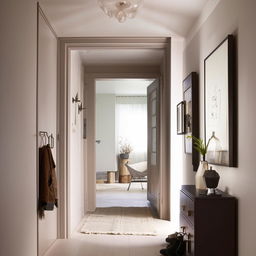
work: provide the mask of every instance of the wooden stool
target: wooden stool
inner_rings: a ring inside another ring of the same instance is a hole
[[[107,183],[115,183],[115,171],[107,171]]]

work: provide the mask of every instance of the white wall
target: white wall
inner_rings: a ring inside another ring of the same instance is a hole
[[[96,171],[116,171],[117,166],[116,161],[117,163],[116,152],[116,143],[115,120],[115,110],[116,96],[113,94],[96,94],[96,140],[101,140],[100,144],[96,144]],[[97,87],[97,81],[96,84]]]
[[[170,181],[171,187],[171,210],[170,208],[171,215],[171,219],[172,223],[176,230],[179,230],[179,213],[180,209],[179,202],[179,193],[181,184],[182,176],[182,171],[183,167],[182,162],[182,154],[183,136],[177,134],[177,111],[176,107],[179,102],[182,101],[183,93],[182,89],[183,71],[183,61],[182,59],[183,55],[184,39],[178,38],[172,38],[171,47],[171,115],[172,119],[171,120],[171,183]]]
[[[56,165],[56,172],[58,172],[58,164],[56,161],[56,150],[57,142],[56,138],[57,112],[57,39],[47,24],[41,12],[39,15],[39,27],[38,54],[39,52],[38,59],[38,131],[46,131],[53,134],[55,141],[55,146],[52,150],[53,155]],[[57,237],[57,210],[55,207],[53,211],[45,211],[45,218],[39,221],[38,229],[39,241],[39,255],[43,255],[43,254],[55,240]],[[39,147],[42,146],[42,141],[39,137],[38,144],[39,142]]]
[[[85,210],[84,185],[84,151],[83,128],[83,111],[78,114],[78,104],[72,103],[72,97],[75,97],[77,93],[79,98],[85,105],[83,98],[84,74],[83,68],[79,53],[75,51],[71,51],[70,74],[69,99],[69,124],[70,128],[69,141],[70,158],[69,165],[69,208],[69,235],[72,233],[80,222],[84,215]]]
[[[203,59],[230,33],[234,33],[237,38],[238,68],[238,164],[238,168],[231,168],[216,166],[216,170],[220,173],[220,188],[228,191],[233,195],[237,197],[239,202],[239,215],[238,219],[239,225],[239,243],[238,247],[240,256],[254,256],[256,248],[254,237],[256,209],[255,202],[256,189],[255,182],[256,178],[255,165],[255,147],[256,135],[255,131],[256,117],[255,113],[256,103],[255,99],[256,93],[255,78],[256,56],[255,46],[256,44],[256,33],[255,26],[256,20],[255,16],[256,4],[256,0],[226,0],[220,2],[214,11],[209,17],[197,33],[188,44],[184,53],[184,77],[193,70],[199,72],[200,80],[200,122],[201,130],[200,134],[203,138]],[[184,164],[183,175],[183,184],[194,184],[194,174],[192,171],[191,158],[187,155],[183,155]]]
[[[36,181],[36,68],[36,2],[33,0],[2,0],[0,10],[0,31],[1,35],[0,46],[0,109],[1,123],[0,127],[1,141],[2,146],[0,156],[0,170],[1,174],[0,183],[0,191],[1,195],[0,200],[1,209],[0,214],[0,255],[17,256],[35,256],[37,253],[37,236]]]

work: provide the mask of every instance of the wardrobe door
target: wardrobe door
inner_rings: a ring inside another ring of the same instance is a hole
[[[40,10],[39,9],[38,26],[38,114],[37,112],[38,120],[38,135],[40,131],[46,131],[49,135],[52,134],[55,142],[54,148],[51,150],[56,164],[56,143],[57,109],[57,40],[45,19]],[[45,217],[42,219],[38,218],[38,247],[39,255],[43,255],[48,248],[57,238],[57,209],[55,206],[53,211],[45,211]],[[42,137],[38,136],[38,147],[47,142],[43,141]],[[57,165],[56,172],[59,170]]]

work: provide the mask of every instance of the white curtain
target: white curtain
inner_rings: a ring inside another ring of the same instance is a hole
[[[116,119],[117,149],[117,153],[119,153],[120,146],[119,142],[122,141],[130,144],[133,150],[130,156],[129,163],[134,163],[147,160],[147,97],[124,96],[116,97]]]

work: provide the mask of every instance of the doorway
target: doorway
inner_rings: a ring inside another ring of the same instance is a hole
[[[96,207],[148,207],[149,203],[147,199],[147,133],[148,127],[147,118],[147,88],[155,79],[120,79],[102,79],[96,80],[96,155]]]
[[[90,154],[86,156],[87,161],[86,166],[87,172],[84,179],[86,189],[85,194],[85,198],[87,211],[94,210],[96,206],[96,196],[95,189],[96,185],[95,168],[95,126],[94,107],[95,99],[92,95],[95,85],[95,80],[102,78],[148,78],[161,77],[163,84],[160,94],[160,149],[162,153],[160,160],[160,174],[159,178],[161,183],[160,200],[160,217],[169,219],[169,181],[169,143],[167,143],[169,136],[169,124],[166,118],[169,114],[170,94],[168,80],[169,64],[168,55],[170,45],[168,39],[161,38],[152,40],[116,38],[106,40],[104,39],[92,39],[80,38],[78,39],[60,39],[60,84],[65,86],[60,86],[60,108],[61,112],[60,121],[60,167],[63,171],[60,178],[61,184],[61,199],[61,212],[60,216],[61,228],[60,232],[62,237],[67,237],[70,233],[68,229],[69,209],[69,187],[67,187],[69,174],[69,163],[68,137],[69,127],[67,126],[68,114],[68,99],[70,98],[68,86],[69,86],[69,77],[70,51],[77,49],[84,49],[89,52],[95,49],[102,49],[106,52],[115,49],[126,49],[134,51],[138,50],[142,52],[161,49],[164,53],[162,64],[156,70],[153,66],[145,67],[138,71],[138,67],[131,65],[127,72],[127,67],[116,66],[113,70],[113,64],[110,69],[108,65],[97,70],[93,67],[88,68],[85,73],[86,78],[84,99],[86,110],[86,135],[87,153]]]

